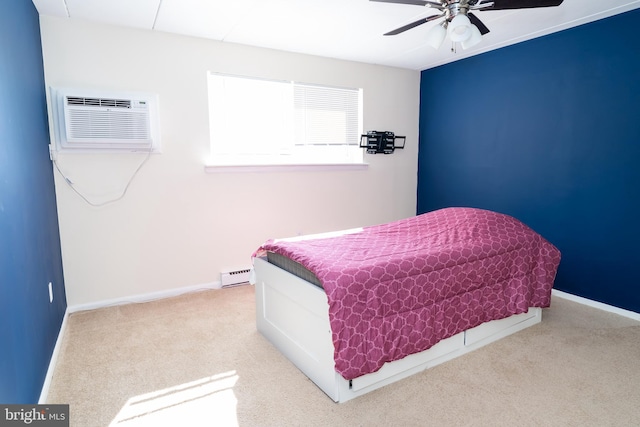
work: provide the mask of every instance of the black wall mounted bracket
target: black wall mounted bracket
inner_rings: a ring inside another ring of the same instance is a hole
[[[366,135],[361,135],[360,146],[362,148],[366,148],[368,154],[377,154],[381,153],[386,154],[392,154],[395,149],[403,149],[405,142],[405,136],[396,136],[393,132],[385,131],[368,131]]]

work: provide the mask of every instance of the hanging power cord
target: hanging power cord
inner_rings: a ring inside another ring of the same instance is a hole
[[[77,189],[75,187],[73,181],[64,174],[60,168],[57,161],[57,156],[53,154],[53,149],[50,145],[50,157],[56,169],[70,188],[89,205],[95,207],[101,207],[113,203],[122,199],[126,194],[131,183],[142,167],[149,159],[153,151],[153,147],[150,147],[142,161],[134,171],[120,195],[116,198],[99,203],[95,203],[91,201]]]

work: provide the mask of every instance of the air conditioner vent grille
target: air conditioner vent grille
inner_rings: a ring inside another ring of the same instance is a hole
[[[79,97],[67,96],[67,105],[86,106],[106,107],[125,108],[131,108],[131,100],[120,99],[100,98]]]
[[[68,130],[69,138],[73,140],[139,140],[144,141],[150,138],[148,123],[148,117],[145,111],[121,113],[117,111],[91,111],[70,109],[68,112]]]

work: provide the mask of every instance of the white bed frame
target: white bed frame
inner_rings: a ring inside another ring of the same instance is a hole
[[[328,315],[328,304],[326,295],[322,289],[260,258],[254,258],[257,330],[335,402],[344,402],[469,352],[540,322],[542,314],[541,308],[531,308],[525,313],[486,323],[443,340],[427,350],[384,365],[379,371],[348,381],[335,371],[334,352]]]

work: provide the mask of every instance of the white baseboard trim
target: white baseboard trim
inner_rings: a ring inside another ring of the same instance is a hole
[[[64,335],[66,330],[69,311],[65,310],[62,323],[59,331],[57,337],[56,341],[48,367],[44,382],[41,391],[38,402],[40,404],[46,404],[53,375],[57,362]]]
[[[79,304],[67,307],[67,311],[71,314],[80,311],[90,310],[107,307],[135,303],[141,303],[172,297],[194,292],[215,289],[221,289],[221,282],[219,281],[214,282],[170,289],[151,293],[134,295],[125,297],[99,301],[85,304]]]
[[[599,302],[575,295],[554,289],[552,291],[552,295],[565,299],[592,307],[609,312],[633,319],[634,320],[640,321],[640,314],[632,311],[620,308]]]

